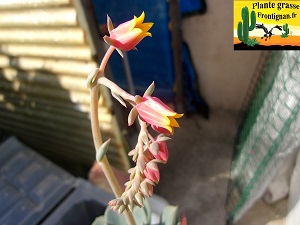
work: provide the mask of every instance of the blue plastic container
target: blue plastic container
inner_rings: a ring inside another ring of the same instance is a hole
[[[0,225],[37,225],[35,224],[53,225],[57,224],[62,225],[90,224],[95,218],[103,213],[106,207],[106,203],[113,197],[93,186],[88,182],[82,179],[76,179],[71,175],[35,152],[20,142],[13,136],[0,145]]]

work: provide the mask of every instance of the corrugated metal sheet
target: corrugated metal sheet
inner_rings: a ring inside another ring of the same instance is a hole
[[[84,9],[80,7],[81,1],[59,0],[0,0],[0,128],[18,136],[21,140],[41,153],[52,159],[65,159],[66,161],[88,165],[94,160],[95,151],[93,145],[90,125],[89,104],[90,100],[89,90],[85,87],[87,74],[98,65],[93,59],[96,50],[87,26],[86,18],[82,18]],[[128,169],[128,162],[116,118],[111,112],[111,101],[108,93],[103,93],[102,98],[99,102],[99,113],[100,125],[104,138],[112,137],[111,148],[108,156],[112,164],[121,169]]]

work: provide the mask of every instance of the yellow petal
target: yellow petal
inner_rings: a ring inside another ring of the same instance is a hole
[[[155,23],[148,22],[150,23],[145,23],[138,25],[136,25],[136,28],[140,28],[143,32],[147,32],[149,29],[150,31],[150,29],[153,25]]]
[[[174,118],[180,118],[185,114],[179,114],[177,112],[175,116],[174,114]]]
[[[169,133],[173,133],[173,130],[171,126],[164,126],[163,128],[167,129],[167,130],[171,132]]]
[[[172,117],[168,117],[170,121],[170,126],[174,127],[178,127],[179,128],[180,127],[176,120]]]
[[[143,23],[145,16],[144,10],[141,15],[137,18],[136,23],[137,27],[138,26]]]

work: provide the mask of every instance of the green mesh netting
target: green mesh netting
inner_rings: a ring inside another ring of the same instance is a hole
[[[285,51],[283,52],[272,52],[267,62],[262,70],[263,74],[250,103],[235,143],[235,155],[231,171],[231,180],[229,184],[226,206],[228,211],[228,225],[244,216],[243,215],[263,194],[286,156],[294,152],[300,144],[300,114],[299,110],[300,104],[300,52],[296,51]]]

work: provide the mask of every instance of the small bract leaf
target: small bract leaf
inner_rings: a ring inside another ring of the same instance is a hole
[[[128,152],[128,156],[133,156],[135,152],[135,149],[132,150]]]
[[[152,95],[153,92],[155,88],[154,80],[149,87],[148,87],[143,96],[148,96]]]
[[[133,203],[129,203],[128,206],[129,211],[132,212],[133,212],[134,206],[134,204]]]
[[[139,137],[143,142],[144,144],[148,145],[149,141],[147,133],[145,131],[141,131],[143,132],[140,132]]]
[[[118,213],[120,214],[127,208],[123,205],[121,205],[118,210]]]
[[[92,70],[89,74],[87,79],[87,83],[86,83],[88,88],[90,88],[95,81],[96,78],[99,72],[99,68],[96,68]]]
[[[137,109],[134,107],[133,107],[130,112],[128,116],[128,126],[131,126],[134,122],[138,114]]]
[[[159,146],[157,142],[153,142],[152,144],[151,142],[149,149],[152,154],[157,155],[159,151]]]
[[[138,190],[140,186],[141,178],[138,176],[134,179],[133,184],[133,188],[136,192]]]
[[[114,29],[113,24],[110,17],[107,15],[107,25],[109,33]]]
[[[135,199],[137,203],[141,206],[143,206],[144,199],[143,195],[139,192],[135,195]]]
[[[126,104],[122,98],[117,94],[112,91],[111,92],[112,96],[117,100],[118,100],[120,104],[121,104],[126,108],[127,108]]]
[[[167,141],[171,139],[170,137],[164,136],[159,136],[159,138],[158,136],[156,140],[159,142]]]
[[[139,157],[137,161],[137,166],[140,172],[143,172],[145,168],[146,164],[145,160],[141,157]]]
[[[125,204],[126,206],[129,202],[129,200],[128,196],[125,196],[123,199],[124,206]]]
[[[124,58],[124,54],[123,53],[120,49],[116,48],[117,51],[122,58]]]
[[[106,153],[108,150],[110,142],[111,139],[109,139],[105,142],[104,142],[96,152],[96,160],[99,162],[101,162],[103,158],[106,154]]]
[[[136,161],[138,156],[138,151],[139,153],[138,149],[138,146],[136,146],[134,154],[132,159],[134,160],[132,161]]]

